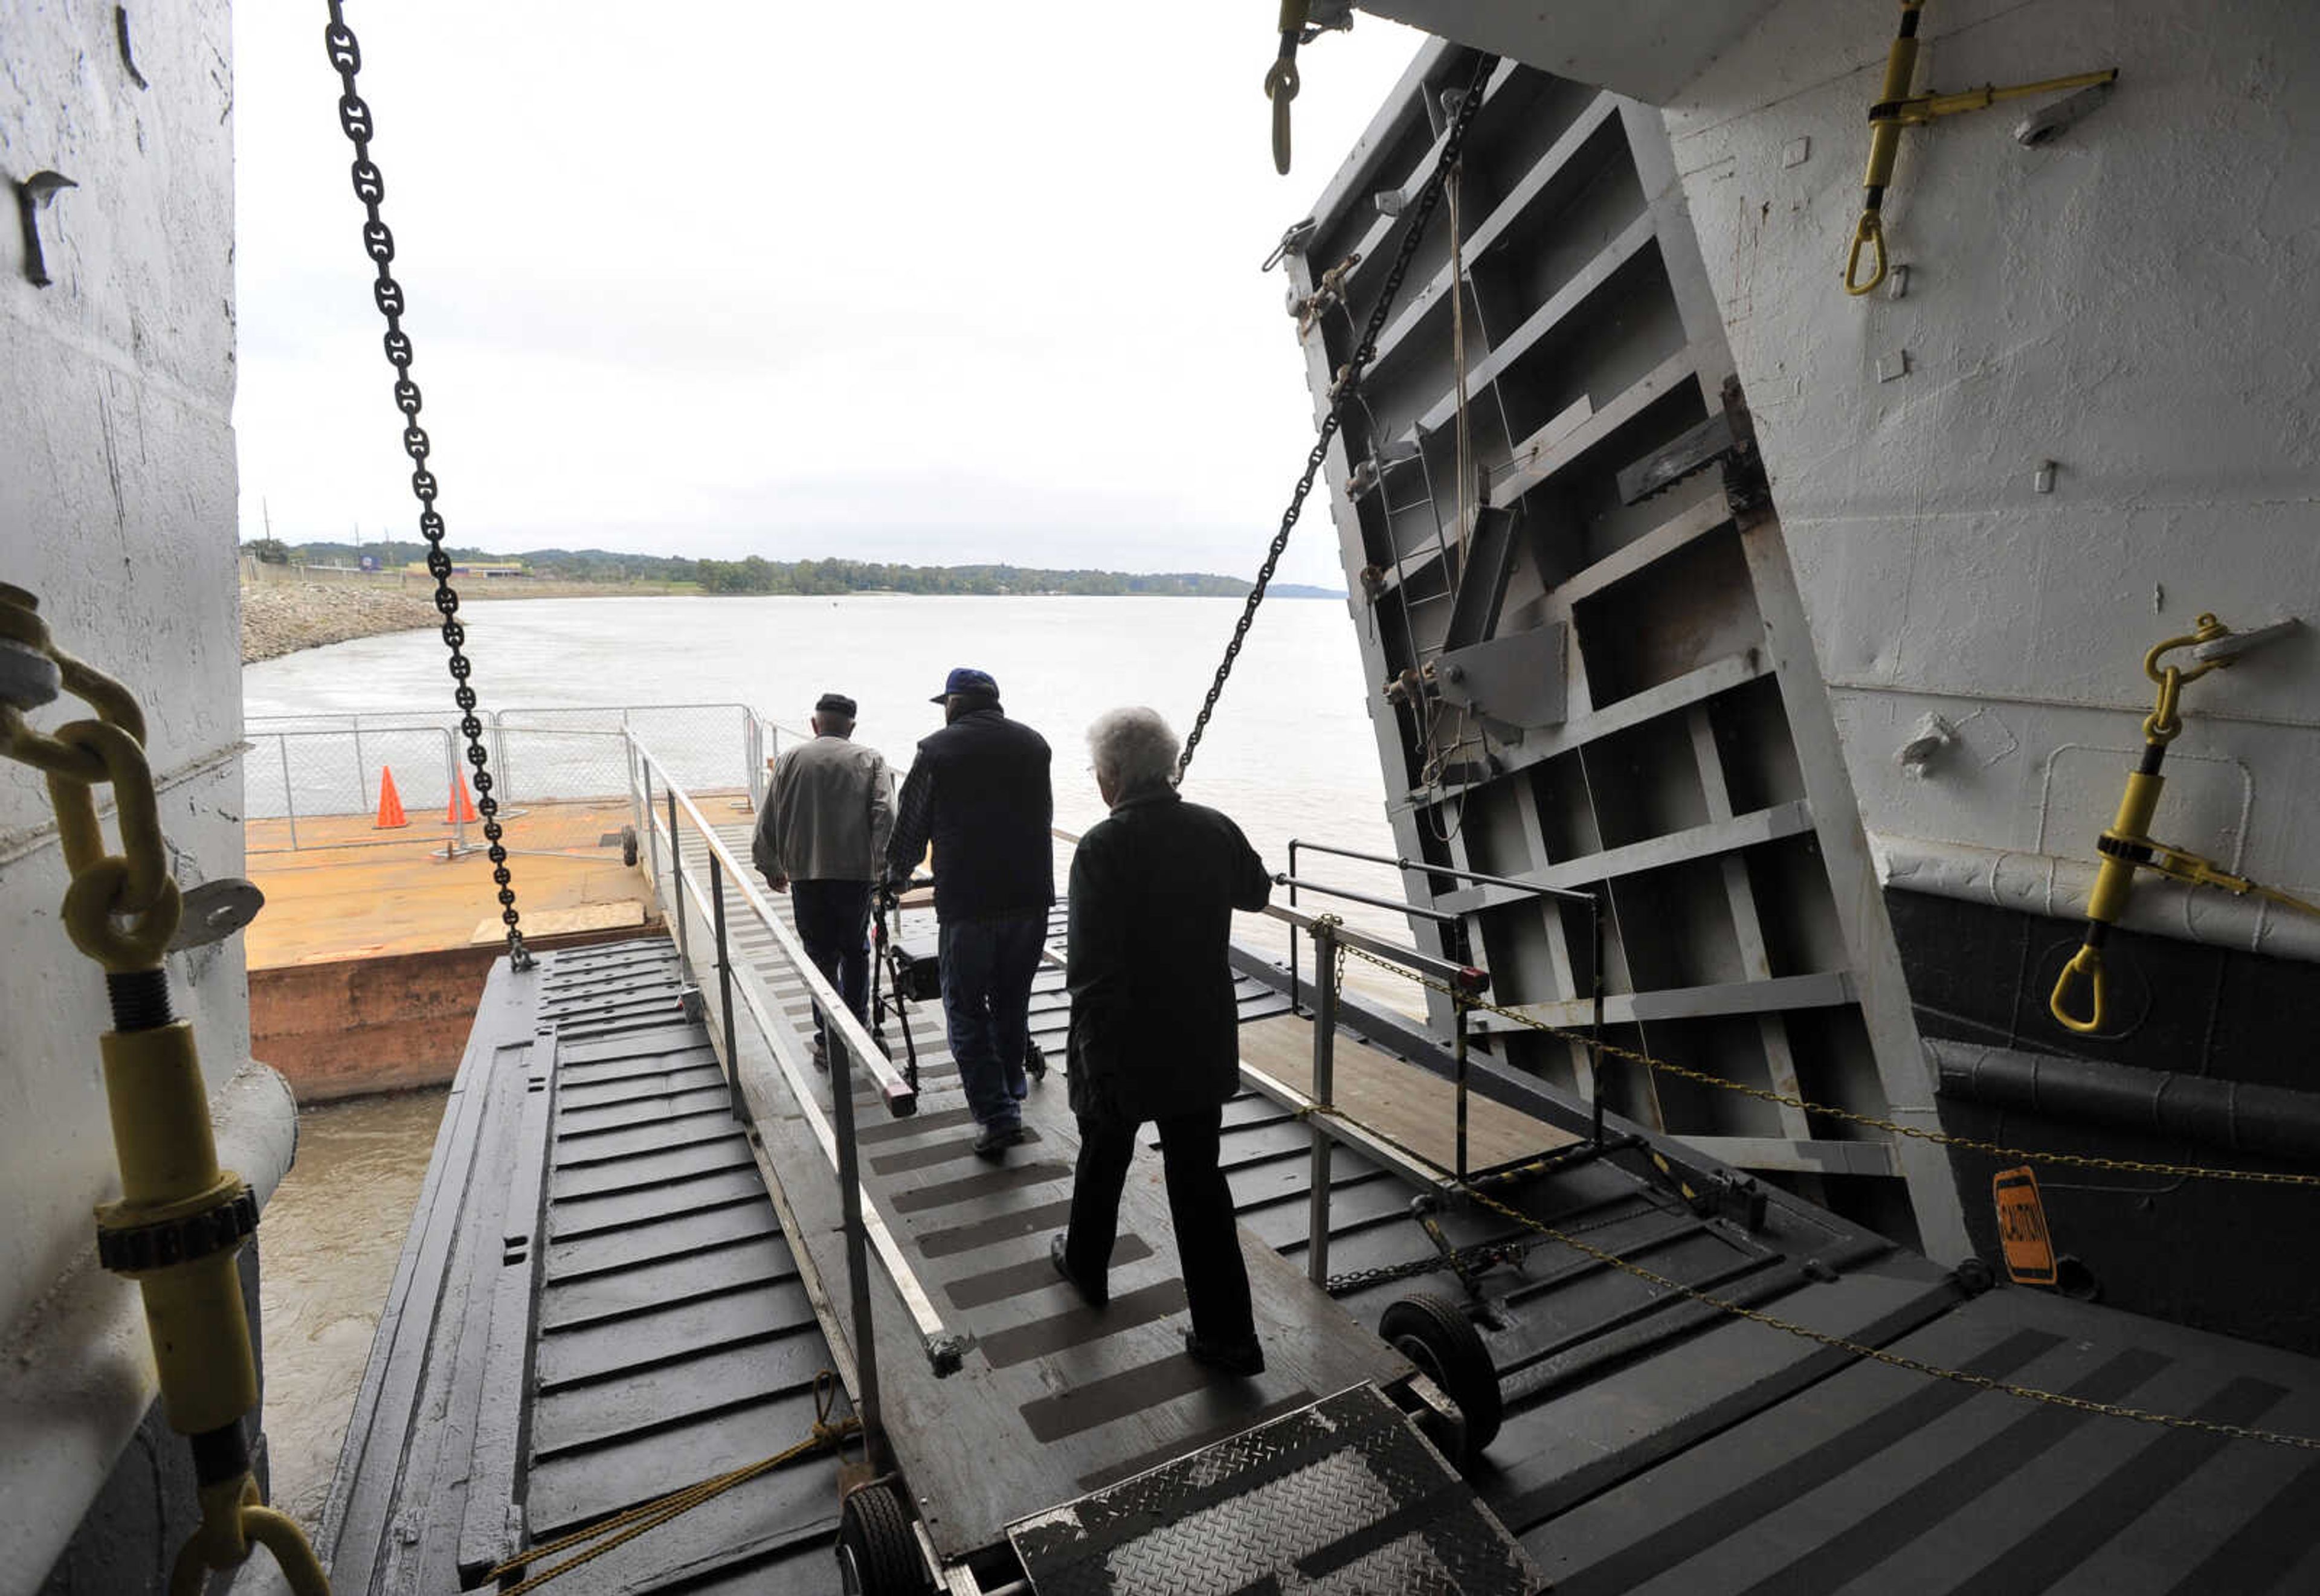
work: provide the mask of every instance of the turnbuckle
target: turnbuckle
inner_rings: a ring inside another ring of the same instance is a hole
[[[1888,262],[1880,205],[1890,182],[1902,128],[1926,124],[1942,116],[1986,108],[1999,102],[2112,84],[2119,75],[2114,68],[2004,86],[1990,85],[1950,94],[1908,95],[1917,56],[1917,28],[1925,0],[1900,0],[1902,13],[1878,100],[1869,110],[1871,145],[1863,182],[1866,200],[1851,240],[1843,278],[1845,292],[1853,296],[1866,295],[1888,278]],[[1865,250],[1869,258],[1869,276],[1860,275]]]

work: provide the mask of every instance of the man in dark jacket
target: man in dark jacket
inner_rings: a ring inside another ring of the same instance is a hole
[[[1050,752],[1044,738],[1003,715],[994,678],[978,669],[952,669],[943,692],[932,700],[946,707],[947,726],[921,741],[902,789],[885,865],[890,887],[907,882],[931,840],[943,997],[949,1046],[979,1129],[975,1152],[994,1158],[1022,1138],[1020,1102],[1025,1093],[1029,1003],[1054,896]]]
[[[1242,1376],[1264,1370],[1229,1189],[1219,1165],[1222,1105],[1238,1092],[1237,1010],[1228,951],[1232,909],[1263,909],[1271,892],[1267,871],[1237,827],[1221,812],[1183,801],[1171,784],[1179,743],[1153,710],[1114,710],[1098,720],[1088,733],[1099,789],[1112,812],[1082,838],[1069,875],[1070,1099],[1082,1135],[1068,1229],[1051,1243],[1053,1264],[1092,1305],[1105,1302],[1120,1198],[1141,1122],[1157,1123],[1174,1229],[1192,1319],[1186,1347],[1192,1357]]]

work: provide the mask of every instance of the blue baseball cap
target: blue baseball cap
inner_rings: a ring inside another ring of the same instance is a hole
[[[964,667],[953,668],[948,674],[943,692],[933,696],[929,702],[939,704],[945,703],[949,696],[961,694],[982,694],[996,699],[999,695],[999,687],[993,677],[981,670]]]

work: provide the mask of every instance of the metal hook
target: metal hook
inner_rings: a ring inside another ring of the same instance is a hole
[[[1844,284],[1846,292],[1853,296],[1865,295],[1880,285],[1888,276],[1887,254],[1881,229],[1881,220],[1878,210],[1863,210],[1857,225],[1846,262]],[[1856,281],[1859,265],[1864,247],[1871,249],[1872,273],[1865,281]]]

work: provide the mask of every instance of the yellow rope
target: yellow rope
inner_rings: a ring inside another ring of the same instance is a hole
[[[2185,1179],[2203,1179],[2302,1188],[2320,1188],[2320,1175],[2173,1164],[2023,1148],[1908,1125],[1732,1080],[1605,1041],[1600,1044],[1600,1052],[1677,1078],[1895,1135],[2005,1158],[2113,1172],[2128,1172]],[[1586,1032],[1556,1026],[1514,1010],[1459,993],[1448,985],[1356,948],[1346,949],[1365,961],[1442,994],[1467,1009],[1488,1012],[1543,1033],[1583,1046],[1596,1045]]]
[[[833,1373],[825,1369],[815,1376],[816,1417],[808,1437],[780,1453],[689,1485],[521,1553],[496,1565],[485,1575],[487,1582],[584,1543],[598,1541],[578,1555],[534,1574],[509,1589],[503,1596],[515,1596],[536,1589],[712,1499],[799,1457],[836,1446],[861,1428],[857,1418],[829,1419],[838,1389]]]

